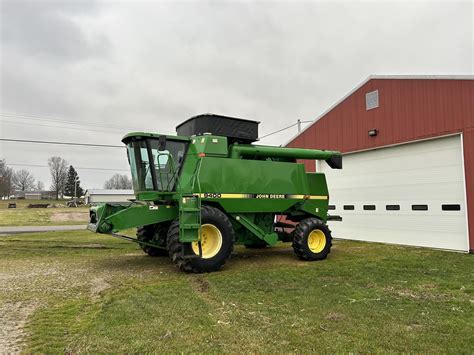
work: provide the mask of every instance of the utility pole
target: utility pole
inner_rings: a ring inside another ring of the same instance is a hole
[[[301,131],[301,121],[299,118],[297,121],[298,133],[302,132]]]

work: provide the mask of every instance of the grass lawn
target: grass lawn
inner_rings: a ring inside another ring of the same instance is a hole
[[[336,241],[329,258],[322,262],[305,263],[297,260],[288,245],[264,250],[249,250],[239,247],[222,272],[203,275],[189,275],[178,272],[167,258],[146,257],[134,244],[86,232],[62,232],[0,237],[0,312],[6,321],[0,322],[1,348],[22,347],[28,353],[69,353],[224,352],[228,353],[347,352],[364,352],[373,351],[474,353],[474,259],[473,255],[360,242]]]
[[[48,203],[55,204],[59,203],[65,205],[67,201],[35,200],[0,200],[0,227],[5,226],[31,226],[54,225],[63,225],[86,224],[89,218],[88,207],[70,208],[26,208],[27,205],[31,203]],[[9,202],[17,203],[17,209],[8,209],[7,207]]]

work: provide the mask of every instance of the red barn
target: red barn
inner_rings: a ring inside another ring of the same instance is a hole
[[[343,222],[332,222],[333,237],[400,244],[473,252],[474,245],[474,76],[372,76],[338,102],[301,133],[290,141],[286,146],[338,150],[344,154],[342,170],[332,170],[324,163],[305,161],[307,170],[326,172],[330,193],[332,213],[343,216]]]

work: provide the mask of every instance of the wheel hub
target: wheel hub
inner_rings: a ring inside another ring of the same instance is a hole
[[[325,248],[326,244],[326,237],[323,231],[316,229],[311,232],[308,237],[308,246],[312,253],[320,253]]]
[[[207,259],[211,258],[218,254],[222,246],[223,239],[220,230],[215,226],[211,224],[205,224],[201,226],[201,240],[202,258]],[[198,242],[192,242],[192,246],[193,252],[197,255],[199,255],[199,246]]]

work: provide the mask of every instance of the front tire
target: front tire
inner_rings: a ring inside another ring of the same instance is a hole
[[[167,229],[162,226],[158,225],[149,225],[137,228],[137,239],[140,243],[140,241],[149,242],[153,241],[157,239],[161,241],[165,244],[166,237],[166,233]],[[156,248],[141,244],[139,244],[141,249],[148,255],[153,257],[164,256],[168,256],[167,250],[163,248]]]
[[[199,255],[199,246],[197,242],[189,243],[183,243],[179,241],[179,220],[175,220],[171,225],[168,231],[168,238],[167,247],[170,258],[177,266],[182,271],[190,273],[200,273],[211,272],[220,270],[232,253],[234,240],[234,231],[229,219],[223,212],[216,208],[209,206],[202,206],[201,213],[201,239],[202,257],[185,258],[186,255]]]
[[[299,223],[294,232],[293,245],[294,252],[300,260],[311,261],[322,260],[326,258],[330,252],[332,244],[332,239],[331,232],[326,224],[325,224],[320,220],[316,218],[307,218]]]

